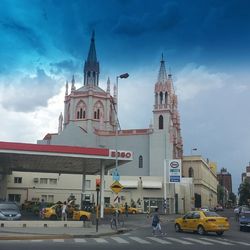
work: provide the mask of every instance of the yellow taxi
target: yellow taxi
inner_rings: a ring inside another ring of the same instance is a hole
[[[128,213],[131,214],[136,214],[140,212],[141,211],[137,208],[132,207],[128,207]],[[125,206],[122,206],[121,209],[122,213],[125,213]]]
[[[121,213],[122,213],[123,210],[122,207],[116,207],[111,204],[106,204],[104,208],[104,213],[107,214],[111,214],[115,213],[116,209],[118,209],[118,212]]]
[[[61,217],[62,204],[59,203],[47,208],[44,208],[42,212],[42,215],[44,219],[56,220]],[[74,206],[68,206],[68,218],[72,218],[74,220],[79,220],[83,221],[90,220],[91,216],[91,213],[81,210],[76,210],[72,207]]]
[[[196,232],[201,235],[205,234],[208,232],[214,232],[218,235],[222,235],[225,231],[229,230],[229,222],[227,218],[226,217],[222,217],[215,212],[209,211],[191,211],[187,213],[182,217],[175,220],[175,230],[176,232],[187,231],[191,231]]]

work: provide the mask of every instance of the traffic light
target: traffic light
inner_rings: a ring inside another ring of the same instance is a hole
[[[96,179],[96,191],[100,191],[100,179]]]

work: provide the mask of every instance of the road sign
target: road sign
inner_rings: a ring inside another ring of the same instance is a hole
[[[114,181],[119,181],[120,180],[120,176],[118,170],[116,169],[112,171],[112,177]]]
[[[124,187],[118,182],[120,181],[115,181],[110,187],[114,193],[115,192],[117,195]]]

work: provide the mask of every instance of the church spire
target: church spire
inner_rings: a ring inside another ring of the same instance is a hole
[[[95,33],[93,30],[92,34],[90,46],[88,54],[87,61],[85,61],[84,68],[84,85],[94,86],[98,86],[99,84],[99,63],[97,60],[95,44]]]
[[[165,62],[163,57],[163,53],[162,52],[162,57],[161,61],[160,68],[158,76],[158,82],[165,83],[165,82],[167,79],[167,75],[165,66]]]
[[[92,34],[90,47],[88,55],[87,62],[95,62],[93,63],[97,62],[96,52],[95,45],[95,33],[93,30]]]

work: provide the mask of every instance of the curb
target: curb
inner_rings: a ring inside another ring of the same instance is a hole
[[[126,233],[127,232],[132,231],[132,229],[126,228],[122,228],[115,231],[104,233],[94,234],[76,235],[67,234],[53,235],[47,235],[29,234],[25,233],[27,234],[21,236],[19,235],[12,235],[0,236],[0,242],[3,240],[36,240],[55,239],[64,239],[83,238],[96,238],[100,237],[113,235],[118,234]]]

